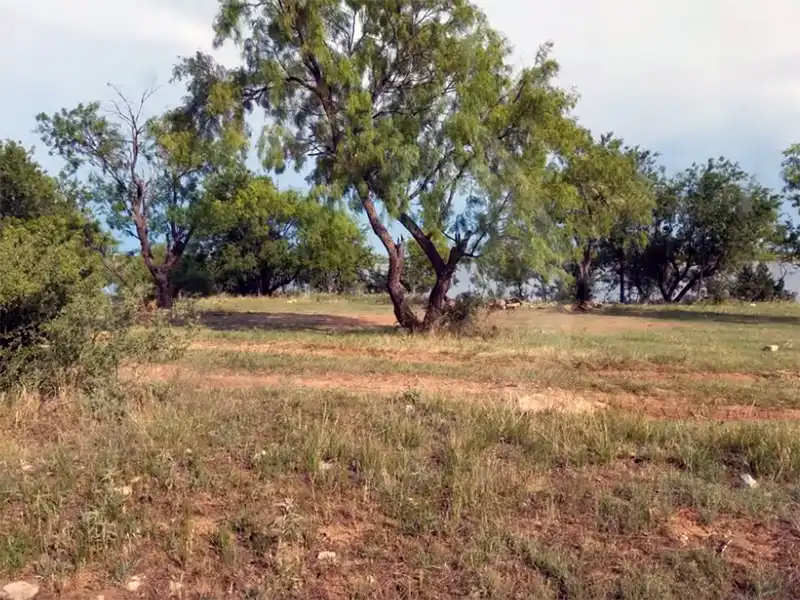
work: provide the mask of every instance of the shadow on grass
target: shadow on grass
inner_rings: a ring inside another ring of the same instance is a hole
[[[702,311],[673,309],[666,307],[662,309],[645,309],[614,307],[603,310],[603,314],[617,316],[637,317],[641,318],[704,323],[713,322],[746,325],[800,325],[800,317],[787,315],[766,315],[730,313],[707,310]]]
[[[200,314],[199,320],[201,325],[217,331],[245,331],[262,329],[280,331],[312,331],[354,333],[360,332],[377,333],[384,333],[396,331],[394,327],[375,322],[370,320],[346,316],[321,314],[284,313],[248,312],[207,311]]]

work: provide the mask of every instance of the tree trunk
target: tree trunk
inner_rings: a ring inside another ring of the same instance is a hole
[[[579,306],[585,307],[591,299],[591,289],[590,282],[592,255],[591,252],[591,246],[588,244],[584,251],[582,259],[578,264],[578,271],[576,281],[576,301]]]
[[[626,273],[626,262],[624,256],[624,252],[620,252],[619,261],[619,278],[620,286],[619,290],[620,304],[627,304],[626,291],[626,281],[625,277]]]
[[[387,251],[389,255],[389,263],[387,277],[387,290],[393,305],[394,313],[398,323],[401,327],[410,331],[416,331],[421,329],[422,325],[405,298],[405,289],[401,281],[402,271],[403,273],[404,253],[403,244],[401,240],[399,243],[393,243],[391,249],[387,247]]]
[[[437,274],[436,281],[432,289],[429,297],[423,324],[423,329],[427,331],[435,330],[444,314],[447,296],[455,270],[449,267]]]
[[[381,241],[387,251],[388,257],[387,290],[390,297],[398,324],[403,328],[410,331],[416,331],[422,328],[422,324],[409,305],[405,297],[405,291],[401,279],[403,271],[404,251],[402,240],[396,243],[392,238],[388,230],[381,221],[371,196],[368,192],[360,193],[360,199],[369,221],[371,228]]]
[[[579,267],[578,276],[576,280],[576,300],[578,304],[585,305],[591,298],[591,292],[589,282],[589,273],[582,263]]]
[[[174,297],[173,288],[170,279],[170,274],[168,270],[159,270],[153,274],[156,291],[156,296],[157,306],[162,309],[172,309]]]

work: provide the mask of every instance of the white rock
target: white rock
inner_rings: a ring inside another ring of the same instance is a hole
[[[132,487],[128,485],[120,487],[116,488],[115,489],[115,493],[116,492],[121,495],[121,496],[126,497],[131,495],[133,491]]]
[[[776,352],[780,349],[778,345],[768,345],[763,348],[764,351],[775,352]]]
[[[30,600],[36,597],[39,592],[39,586],[33,583],[22,581],[18,581],[5,585],[0,592],[0,597],[6,600]]]
[[[415,409],[413,404],[407,404],[405,407],[405,412],[408,414],[413,413]]]
[[[137,575],[131,577],[125,585],[125,589],[130,592],[136,592],[143,584],[142,578],[144,577]]]
[[[745,473],[740,475],[741,480],[746,487],[752,489],[758,487],[758,482],[750,475]]]
[[[326,562],[331,562],[336,561],[337,557],[337,553],[330,551],[322,551],[317,555],[318,560]]]
[[[34,467],[28,463],[24,462],[22,462],[20,467],[22,471],[22,472],[26,472],[26,473],[34,471]]]

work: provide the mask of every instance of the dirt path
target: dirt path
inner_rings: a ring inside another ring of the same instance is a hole
[[[124,373],[129,379],[170,382],[194,389],[278,388],[283,387],[336,390],[352,393],[371,393],[381,395],[397,394],[410,390],[470,401],[488,400],[512,403],[521,409],[528,411],[556,410],[575,413],[585,413],[610,408],[614,408],[656,419],[679,419],[721,421],[800,421],[800,409],[759,408],[739,405],[710,405],[692,404],[678,398],[656,398],[623,393],[611,394],[596,392],[576,393],[568,390],[509,384],[503,385],[427,376],[407,376],[396,374],[357,375],[353,374],[323,373],[308,377],[296,377],[273,374],[260,375],[224,370],[202,372],[175,365],[155,365],[135,368]]]

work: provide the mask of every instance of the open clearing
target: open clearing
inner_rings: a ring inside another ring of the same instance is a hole
[[[175,363],[130,365],[123,371],[124,389],[86,398],[71,394],[41,405],[35,398],[4,403],[0,409],[0,583],[25,578],[42,586],[38,598],[332,598],[774,598],[800,598],[800,306],[609,307],[599,314],[574,314],[563,308],[522,309],[493,315],[494,334],[471,338],[409,336],[395,330],[390,306],[373,301],[257,299],[202,300],[201,325],[186,354]],[[759,485],[748,489],[742,475],[751,475]]]

